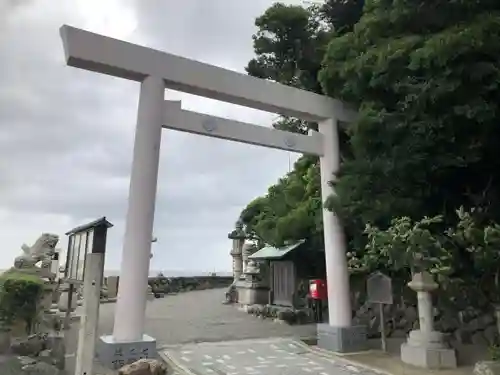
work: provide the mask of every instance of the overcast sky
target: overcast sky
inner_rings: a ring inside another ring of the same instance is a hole
[[[1,245],[0,268],[10,267],[22,243],[32,244],[43,231],[61,235],[60,247],[66,246],[65,230],[105,215],[115,225],[109,232],[106,262],[107,270],[118,270],[120,266],[139,84],[72,68],[65,66],[58,29],[64,23],[99,33],[155,48],[241,72],[253,54],[251,35],[255,32],[254,19],[272,4],[273,0],[63,0],[0,0],[0,231]],[[250,200],[266,192],[267,188],[288,170],[290,153],[164,130],[163,134],[154,233],[159,239],[153,246],[152,270],[218,271],[231,270],[230,241],[227,236],[240,212]],[[184,108],[262,125],[269,126],[275,115],[175,92],[167,91],[166,98],[182,99]]]

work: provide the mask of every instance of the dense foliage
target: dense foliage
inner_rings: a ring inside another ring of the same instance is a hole
[[[500,3],[488,1],[367,1],[362,17],[352,32],[335,38],[330,42],[320,77],[326,94],[360,105],[361,119],[348,130],[353,157],[343,164],[338,189],[337,210],[353,228],[365,223],[387,226],[393,217],[406,216],[416,219],[426,216],[443,215],[446,222],[454,220],[454,210],[461,205],[482,207],[482,215],[498,220],[500,214],[498,189],[500,160],[495,157],[496,146],[500,140],[499,116],[500,48]]]
[[[255,23],[259,30],[254,37],[254,46],[256,57],[250,61],[247,67],[248,74],[319,93],[322,93],[318,75],[328,42],[334,32],[339,34],[350,31],[361,14],[362,1],[347,2],[338,0],[330,0],[320,7],[312,7],[305,9],[299,6],[289,6],[277,3],[270,7]],[[319,166],[317,157],[303,156],[295,165],[293,171],[282,178],[270,188],[267,195],[256,199],[249,204],[241,215],[247,234],[263,242],[278,246],[301,239],[307,239],[311,247],[323,246],[321,203],[319,184]],[[274,124],[275,128],[301,133],[305,133],[311,128],[316,129],[318,125],[291,118],[282,118]],[[341,134],[342,144],[348,145],[346,134]],[[349,151],[342,146],[341,152],[346,155]]]
[[[457,235],[466,220],[455,213],[458,206],[471,218],[469,224],[483,234],[500,222],[500,159],[496,157],[496,146],[500,141],[499,114],[500,92],[500,3],[492,0],[383,0],[349,1],[333,0],[320,7],[305,8],[275,4],[256,20],[259,30],[254,39],[256,57],[247,68],[249,74],[326,94],[356,105],[360,108],[360,118],[341,135],[342,167],[336,187],[338,196],[327,203],[341,216],[350,242],[353,268],[357,259],[365,270],[387,267],[384,246],[374,239],[383,237],[397,248],[400,237],[418,235],[427,242],[405,249],[412,256],[425,250],[425,257],[441,248],[452,263],[449,272],[454,276],[495,276],[497,272],[479,261],[482,252],[491,256],[494,252],[485,251],[480,234],[467,244]],[[321,227],[319,185],[310,190],[311,181],[318,182],[317,160],[304,156],[290,173],[269,189],[268,194],[251,202],[242,214],[247,232],[272,244],[279,244],[306,236],[321,242]],[[297,132],[304,132],[315,125],[282,118],[275,127]]]
[[[461,208],[456,211],[457,222],[443,230],[443,216],[427,217],[415,221],[407,217],[393,219],[389,227],[383,230],[375,226],[367,225],[364,232],[367,238],[364,250],[360,255],[348,253],[349,264],[353,272],[369,273],[375,269],[384,271],[403,280],[409,280],[412,273],[425,270],[433,273],[443,292],[448,295],[445,304],[471,305],[486,305],[491,302],[499,303],[500,271],[500,225],[492,222],[479,222],[477,218],[479,209],[474,208],[467,210]]]
[[[0,276],[0,320],[2,324],[2,329],[7,329],[16,321],[20,321],[24,322],[28,333],[30,333],[36,322],[39,313],[38,309],[43,293],[43,282],[39,277],[13,272],[6,272]]]
[[[319,168],[316,158],[308,157],[303,157],[295,163],[294,170],[289,173],[276,184],[270,187],[266,196],[257,198],[244,209],[241,216],[247,234],[254,238],[275,246],[281,246],[288,242],[292,242],[307,238],[311,246],[319,247],[322,243],[321,210]]]

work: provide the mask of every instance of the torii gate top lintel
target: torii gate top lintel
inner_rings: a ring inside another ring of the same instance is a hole
[[[78,68],[136,81],[141,81],[148,76],[162,77],[167,88],[261,110],[311,121],[319,121],[333,117],[342,122],[352,122],[357,114],[341,102],[318,94],[253,77],[240,73],[182,57],[82,30],[64,24],[60,29],[67,65]]]

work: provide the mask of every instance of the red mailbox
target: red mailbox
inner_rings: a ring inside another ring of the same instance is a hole
[[[309,291],[311,299],[316,300],[327,300],[327,287],[326,280],[318,279],[312,279],[314,280],[310,280],[309,289]]]

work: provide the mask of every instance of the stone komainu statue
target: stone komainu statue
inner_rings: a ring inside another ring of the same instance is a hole
[[[14,269],[39,274],[43,277],[52,277],[50,270],[53,256],[56,252],[56,246],[59,240],[59,236],[54,234],[47,233],[43,233],[31,247],[24,244],[21,247],[23,254],[15,258],[14,263]],[[41,263],[40,267],[36,266],[40,261]]]

